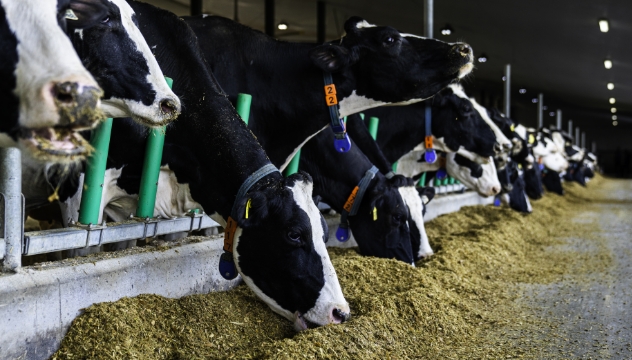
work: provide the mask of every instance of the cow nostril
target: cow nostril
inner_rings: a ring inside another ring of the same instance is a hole
[[[173,100],[169,99],[165,99],[160,102],[160,107],[162,112],[166,114],[171,115],[175,114],[177,111],[177,107]]]
[[[461,56],[466,57],[470,56],[472,54],[472,50],[470,46],[466,44],[458,44],[456,48],[456,50]]]
[[[492,195],[495,195],[499,193],[500,191],[501,190],[497,187],[492,187]]]
[[[512,144],[510,143],[503,143],[503,148],[507,150],[512,148]]]
[[[334,308],[332,312],[332,316],[334,320],[338,323],[343,323],[349,320],[350,316],[350,314],[342,311],[342,310],[335,308]]]
[[[53,98],[58,102],[64,104],[68,104],[73,102],[77,94],[77,90],[78,86],[76,83],[68,82],[64,82],[62,83],[55,83],[51,89]]]

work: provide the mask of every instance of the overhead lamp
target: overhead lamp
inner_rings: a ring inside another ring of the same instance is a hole
[[[552,117],[555,116],[555,112],[550,112],[549,115],[550,116]]]
[[[616,100],[616,99],[612,97],[612,98],[609,99],[609,103],[611,104],[615,104]]]
[[[281,22],[277,25],[278,30],[287,30],[289,26],[286,22],[283,21]]]
[[[478,58],[478,62],[483,63],[487,62],[488,60],[488,58],[486,54],[482,53]]]
[[[613,126],[617,126],[618,124],[618,122],[617,121],[613,121],[612,124]]]
[[[611,107],[611,113],[615,114],[617,111],[617,109],[613,107],[612,109]]]
[[[519,89],[519,93],[522,94],[524,94],[528,91],[524,88],[520,88],[522,89]]]
[[[538,98],[533,98],[532,101],[532,103],[535,103],[533,104],[538,103]]]
[[[608,59],[604,60],[604,67],[607,69],[611,69],[613,65],[612,61]]]
[[[505,77],[507,76],[503,76],[502,79],[503,82],[505,82],[507,78]]]
[[[613,90],[614,88],[614,84],[612,83],[607,83],[607,89],[609,90]]]
[[[453,32],[453,31],[452,27],[448,24],[446,24],[441,30],[441,34],[445,36],[451,35]]]
[[[543,105],[542,109],[544,110],[548,110],[548,106],[544,105]]]
[[[617,120],[618,116],[617,118],[617,115],[612,115],[612,120],[614,120],[612,121]]]
[[[609,31],[609,23],[607,19],[603,18],[599,20],[599,27],[601,32],[606,33]]]

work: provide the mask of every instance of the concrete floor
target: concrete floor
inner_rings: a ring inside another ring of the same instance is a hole
[[[597,266],[587,273],[566,275],[561,281],[546,285],[529,285],[521,287],[519,302],[526,311],[525,321],[547,325],[536,327],[535,333],[513,332],[516,345],[523,348],[528,357],[545,358],[632,359],[632,180],[613,180],[605,182],[601,188],[594,190],[602,193],[602,200],[596,202],[581,212],[572,220],[577,223],[598,223],[601,229],[597,236],[587,234],[585,239],[572,237],[564,247],[579,252],[585,252],[594,256],[597,265],[603,259],[602,266]]]

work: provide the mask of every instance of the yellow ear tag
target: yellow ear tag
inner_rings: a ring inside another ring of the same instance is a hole
[[[513,123],[510,128],[510,129],[513,133],[515,130],[515,126]]]
[[[251,207],[251,199],[249,198],[246,204],[245,215],[245,219],[248,219],[249,217],[249,211]]]
[[[376,221],[377,219],[377,209],[375,206],[372,211],[373,217],[373,221]]]
[[[535,138],[533,134],[529,134],[528,141],[529,144],[533,144],[535,142]]]

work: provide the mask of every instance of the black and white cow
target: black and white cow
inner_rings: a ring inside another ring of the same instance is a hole
[[[564,195],[564,190],[562,186],[560,174],[558,172],[548,169],[544,169],[543,172],[542,182],[547,191],[553,192],[559,195]]]
[[[423,222],[423,204],[411,178],[408,183],[398,186],[387,180],[385,176],[378,172],[369,184],[361,200],[357,214],[348,218],[350,228],[362,255],[386,258],[395,258],[410,264],[415,260],[432,255],[433,251],[430,247]],[[343,207],[353,191],[365,174],[373,165],[357,146],[352,146],[348,153],[340,154],[330,145],[334,136],[332,129],[325,129],[305,144],[301,152],[300,168],[312,174],[314,181],[314,192],[339,213],[343,212]],[[415,239],[413,248],[411,237]]]
[[[208,69],[198,46],[196,37],[189,27],[175,15],[147,4],[131,2],[140,30],[155,54],[163,72],[174,79],[174,91],[183,101],[183,110],[178,121],[167,129],[162,163],[169,166],[180,183],[187,184],[191,195],[202,208],[224,223],[230,215],[238,224],[234,237],[233,254],[237,269],[248,286],[276,312],[294,322],[296,328],[302,330],[310,326],[344,322],[349,318],[350,309],[343,295],[324,243],[328,230],[325,222],[312,199],[312,178],[302,172],[284,179],[278,172],[271,173],[255,183],[245,198],[235,199],[239,187],[253,173],[270,162],[253,134],[246,127]],[[147,129],[131,119],[119,119],[114,122],[108,161],[108,172],[118,171],[120,177],[103,190],[105,199],[112,190],[118,191],[119,198],[109,198],[109,207],[127,207],[124,211],[112,211],[127,216],[135,211],[146,139]],[[75,198],[68,190],[66,199],[69,203]],[[232,207],[237,200],[236,211],[232,214]],[[181,215],[190,209],[180,209]],[[248,205],[249,216],[244,215]]]
[[[417,102],[430,97],[452,82],[469,74],[472,69],[472,51],[468,44],[451,44],[400,32],[391,27],[372,25],[359,17],[352,17],[343,25],[346,33],[342,39],[320,45],[282,42],[228,19],[216,15],[184,18],[197,34],[209,65],[222,87],[233,100],[239,92],[253,95],[249,127],[255,134],[275,165],[284,168],[303,144],[329,124],[331,120],[323,89],[325,73],[331,73],[336,88],[340,117],[383,105],[402,105]]]
[[[97,23],[106,11],[104,5],[86,0],[34,0],[30,1],[14,0],[1,0],[0,6],[0,105],[3,109],[3,117],[0,123],[0,147],[19,147],[22,151],[23,161],[40,164],[44,162],[59,163],[73,163],[83,159],[89,153],[90,147],[77,131],[93,127],[103,116],[98,107],[103,93],[92,76],[82,65],[63,29],[69,21],[79,28],[90,27]]]
[[[479,164],[457,153],[446,153],[446,170],[448,174],[461,182],[466,187],[476,192],[483,197],[494,196],[498,194],[501,190],[501,185],[498,176],[496,167],[493,160],[486,164]]]

